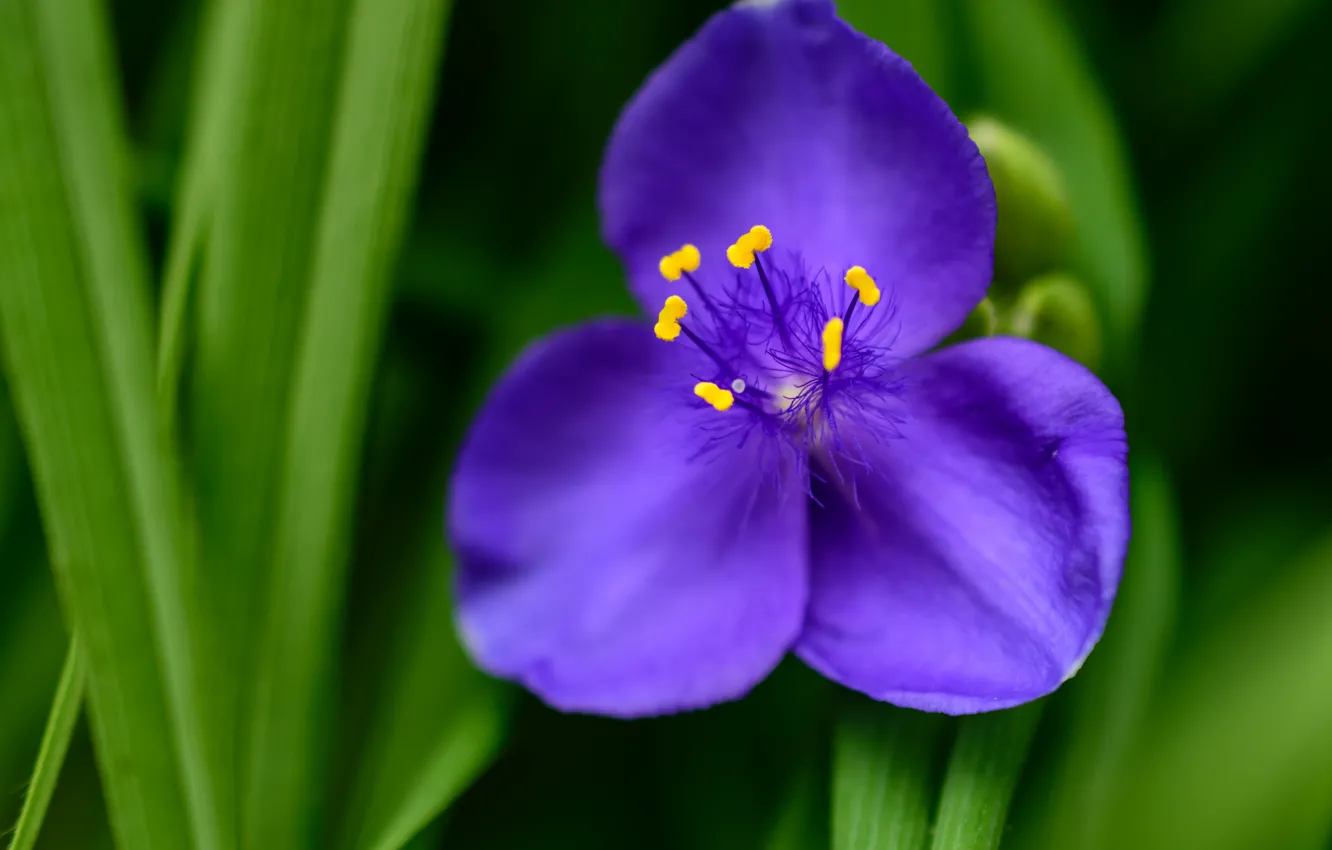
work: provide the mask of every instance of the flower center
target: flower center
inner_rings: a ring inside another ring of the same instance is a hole
[[[659,310],[654,330],[660,340],[671,342],[684,335],[718,368],[712,380],[700,380],[694,387],[694,394],[722,413],[734,406],[768,416],[787,416],[792,409],[809,405],[815,395],[827,398],[832,380],[847,358],[847,329],[859,305],[870,308],[880,301],[879,287],[862,266],[852,266],[842,278],[855,293],[840,316],[831,313],[819,292],[818,279],[822,273],[811,277],[799,262],[793,272],[772,264],[761,256],[773,248],[773,233],[765,226],[756,224],[726,249],[726,257],[735,270],[735,285],[713,298],[694,276],[703,260],[698,248],[690,244],[661,258],[658,267],[666,281],[688,281],[704,310],[685,322],[690,307],[679,293],[669,297]],[[765,381],[777,386],[777,393],[765,388]],[[863,367],[863,355],[853,365]],[[751,398],[736,398],[747,392]]]
[[[834,448],[842,442],[838,418],[861,417],[897,393],[886,349],[873,344],[873,338],[883,338],[881,316],[871,321],[870,309],[881,303],[882,294],[871,274],[859,265],[846,270],[842,278],[852,292],[844,305],[827,303],[841,300],[826,282],[826,270],[811,273],[795,253],[784,263],[772,259],[773,236],[767,227],[757,225],[741,235],[726,251],[734,282],[726,286],[703,287],[696,276],[703,261],[698,248],[690,244],[662,258],[658,267],[665,280],[687,282],[700,309],[692,310],[681,294],[670,295],[660,310],[653,330],[658,338],[671,343],[683,336],[708,358],[708,373],[695,375],[694,397],[727,417],[740,416],[737,425],[761,425],[764,429],[802,443],[807,448]]]

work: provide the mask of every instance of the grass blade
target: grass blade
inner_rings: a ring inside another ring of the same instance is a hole
[[[227,792],[236,798],[245,830],[247,727],[251,712],[254,660],[260,654],[255,623],[262,623],[261,579],[272,560],[278,474],[286,431],[292,373],[310,276],[309,270],[341,62],[347,3],[341,0],[219,0],[205,18],[209,30],[203,35],[205,72],[221,74],[214,80],[202,80],[185,179],[199,181],[181,185],[182,198],[198,206],[178,212],[170,286],[159,373],[169,395],[174,389],[173,365],[184,337],[170,337],[171,327],[193,315],[186,416],[194,480],[198,481],[197,503],[204,547],[203,588],[225,632],[219,634],[222,664],[213,682],[214,702],[229,725]],[[204,256],[190,295],[191,239],[206,239]],[[245,842],[246,847],[302,846],[303,842]]]
[[[1152,724],[1144,733],[1121,782],[1119,804],[1104,847],[1155,850],[1188,846],[1232,850],[1257,847],[1296,847],[1325,836],[1332,821],[1332,677],[1332,620],[1327,615],[1327,600],[1332,597],[1332,537],[1298,559],[1291,569],[1273,569],[1265,556],[1266,584],[1180,657],[1159,699],[1151,707]]]
[[[14,499],[20,487],[20,472],[22,465],[21,446],[8,396],[8,392],[0,376],[0,542],[7,528]]]
[[[0,132],[7,154],[0,161],[0,335],[65,610],[80,632],[87,653],[92,721],[114,829],[122,846],[167,850],[218,847],[218,825],[197,690],[196,646],[187,621],[189,571],[171,446],[156,427],[152,392],[151,337],[144,265],[131,214],[121,130],[104,10],[91,0],[0,3]]]
[[[1028,755],[1028,750],[1042,714],[1043,702],[1037,702],[1013,709],[964,718],[950,761],[941,793],[932,850],[988,850],[999,847],[1004,832],[1008,810]]]
[[[245,0],[205,2],[194,42],[199,45],[191,90],[193,106],[189,118],[183,166],[178,180],[162,289],[161,314],[158,327],[156,371],[157,407],[163,430],[173,439],[178,438],[179,391],[193,327],[197,282],[202,273],[203,257],[218,201],[219,188],[231,150],[237,142],[238,113],[245,65],[245,41],[253,5]],[[220,618],[207,636],[212,642],[206,650],[220,663],[213,678],[212,735],[218,753],[237,753],[239,685],[236,645],[246,646],[217,628],[228,620]],[[234,823],[238,818],[238,758],[219,758],[213,763],[219,806],[229,812]]]
[[[831,685],[800,662],[789,658],[742,701],[709,711],[666,718],[637,732],[649,736],[654,753],[649,770],[656,780],[654,789],[638,792],[670,818],[659,837],[664,846],[706,850],[755,850],[792,843],[807,846],[810,838],[824,845],[829,831],[826,796]],[[630,765],[649,760],[630,757]]]
[[[420,373],[398,346],[391,346],[379,391],[370,455],[374,458],[368,500],[382,506],[384,490],[399,494],[398,507],[363,530],[357,561],[375,577],[356,587],[358,615],[349,624],[342,676],[343,691],[366,695],[362,706],[353,698],[344,700],[339,720],[340,770],[348,784],[339,789],[331,832],[344,850],[396,850],[447,807],[493,761],[507,727],[511,689],[477,670],[459,645],[452,619],[452,566],[440,539],[438,509],[431,509],[451,465],[450,437],[433,447],[423,446],[440,438],[433,428],[425,440],[403,424],[437,421],[428,411],[435,372]],[[392,576],[383,576],[379,564],[398,564]]]
[[[14,551],[22,544],[5,543],[5,573],[0,574],[0,692],[3,696],[3,708],[0,712],[0,830],[15,824],[22,803],[25,784],[31,776],[45,722],[49,714],[52,695],[56,689],[69,640],[64,630],[54,588],[46,560],[35,553]]]
[[[175,419],[179,381],[184,363],[195,284],[228,153],[228,146],[236,143],[237,114],[245,64],[245,37],[250,23],[251,3],[216,0],[207,4],[200,37],[201,48],[193,91],[194,110],[191,114],[185,160],[178,188],[171,238],[168,244],[159,337],[157,367],[159,402],[170,428]]]
[[[1059,707],[1069,726],[1052,768],[1043,774],[1041,792],[1032,796],[1040,836],[1023,844],[1058,850],[1089,850],[1108,847],[1100,842],[1114,811],[1115,793],[1158,686],[1161,668],[1174,636],[1182,577],[1176,513],[1170,484],[1160,463],[1151,459],[1134,461],[1132,496],[1134,530],[1121,587],[1103,639],[1076,678],[1065,686]]]
[[[836,850],[923,850],[927,846],[938,782],[940,747],[952,725],[945,717],[857,699],[846,703],[838,720],[834,742],[832,847]]]
[[[99,779],[97,759],[88,724],[81,720],[77,725],[36,846],[37,850],[116,850],[117,845],[113,836],[102,787]],[[85,708],[90,708],[85,698]]]
[[[951,101],[957,89],[952,47],[955,12],[951,4],[928,0],[897,0],[888,4],[877,0],[843,0],[838,5],[839,14],[858,30],[883,43],[911,63],[914,68],[941,97]]]
[[[826,797],[824,772],[811,763],[798,767],[782,799],[776,821],[762,846],[764,850],[805,850],[823,845],[822,836],[827,833]]]
[[[450,618],[441,614],[450,610],[450,570],[436,534],[431,534],[422,551],[431,566],[425,578],[428,587],[414,598],[413,610],[406,612],[393,657],[402,659],[388,682],[383,700],[376,714],[360,771],[353,811],[359,814],[359,825],[344,835],[343,847],[376,850],[399,850],[436,817],[478,776],[498,751],[508,720],[509,691],[476,671],[457,644]]]
[[[345,584],[351,511],[369,394],[389,292],[390,271],[397,253],[417,173],[449,4],[443,0],[356,0],[350,20],[327,179],[312,258],[309,297],[293,383],[285,451],[282,457],[276,536],[257,677],[247,789],[248,841],[255,847],[297,847],[313,827],[324,789],[317,788],[327,692]]]
[[[76,638],[71,640],[28,791],[9,850],[30,850],[34,847],[58,780],[82,708],[86,673],[83,655]]]

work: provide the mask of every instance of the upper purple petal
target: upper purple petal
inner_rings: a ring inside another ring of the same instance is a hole
[[[848,266],[863,265],[897,306],[894,349],[904,356],[924,350],[956,328],[986,293],[992,271],[995,210],[993,189],[983,160],[959,121],[904,60],[837,19],[833,4],[822,0],[783,0],[772,3],[740,3],[715,15],[650,77],[623,113],[611,137],[601,176],[600,202],[605,238],[625,263],[634,291],[652,313],[679,287],[658,276],[659,258],[687,243],[698,245],[704,258],[699,278],[715,288],[728,278],[725,248],[754,224],[770,227],[777,251],[798,251],[813,269],[824,268],[835,287]]]
[[[742,696],[778,663],[799,633],[807,597],[806,498],[798,483],[787,492],[773,485],[760,438],[699,455],[715,424],[742,411],[718,412],[692,398],[690,374],[699,356],[685,345],[658,342],[645,325],[608,321],[557,334],[529,350],[500,382],[472,427],[453,480],[448,526],[458,557],[459,618],[463,640],[482,668],[519,681],[557,708],[622,716],[646,715],[702,706]]]
[[[1015,705],[1046,695],[1073,674],[1100,636],[1117,589],[1129,532],[1126,448],[1121,407],[1091,372],[1055,351],[1030,341],[992,337],[949,348],[908,364],[901,438],[868,445],[870,469],[840,489],[819,494],[827,509],[814,508],[811,521],[813,568],[809,619],[796,653],[827,676],[876,698],[912,708],[967,714]]]

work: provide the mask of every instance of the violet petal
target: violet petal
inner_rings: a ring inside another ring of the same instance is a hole
[[[921,352],[959,326],[987,289],[992,269],[996,203],[984,162],[960,122],[902,58],[843,23],[825,0],[783,0],[771,3],[740,3],[715,15],[650,77],[622,114],[609,143],[599,186],[604,236],[624,262],[634,291],[652,315],[680,285],[666,283],[658,273],[659,258],[686,243],[696,244],[704,257],[698,280],[715,290],[729,278],[724,249],[759,222],[772,229],[775,253],[798,251],[813,270],[826,269],[828,285],[844,289],[841,274],[853,264],[866,267],[896,306],[896,322],[885,323],[884,338],[900,356]]]
[[[644,323],[605,321],[556,334],[530,349],[500,381],[472,427],[453,480],[449,524],[458,559],[458,613],[463,640],[481,667],[499,676],[517,680],[559,709],[623,716],[651,715],[739,698],[776,666],[799,632],[807,598],[806,498],[800,483],[775,488],[758,456],[764,442],[757,438],[696,457],[713,424],[742,411],[717,412],[692,397],[690,373],[700,355],[686,345],[659,342]]]
[[[797,654],[830,678],[882,700],[909,707],[957,714],[1014,706],[1047,694],[1074,673],[1101,634],[1117,588],[1129,531],[1126,443],[1120,404],[1092,373],[1054,350],[1026,340],[990,337],[947,349],[904,365],[906,389],[900,437],[869,445],[871,470],[854,481],[859,508],[828,487],[819,493],[827,509],[813,509],[810,534],[813,559],[810,614]]]

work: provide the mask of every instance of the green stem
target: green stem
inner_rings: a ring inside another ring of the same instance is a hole
[[[845,706],[839,718],[834,741],[832,829],[834,850],[925,850],[937,779],[936,756],[949,724],[944,717],[859,700]]]
[[[999,847],[1006,821],[1008,809],[1019,779],[1043,709],[1041,702],[1009,710],[972,717],[964,721],[945,776],[936,820],[933,850],[992,850]]]
[[[31,850],[35,845],[46,813],[49,807],[82,707],[86,676],[84,656],[76,635],[71,641],[45,731],[29,788],[9,850]]]

